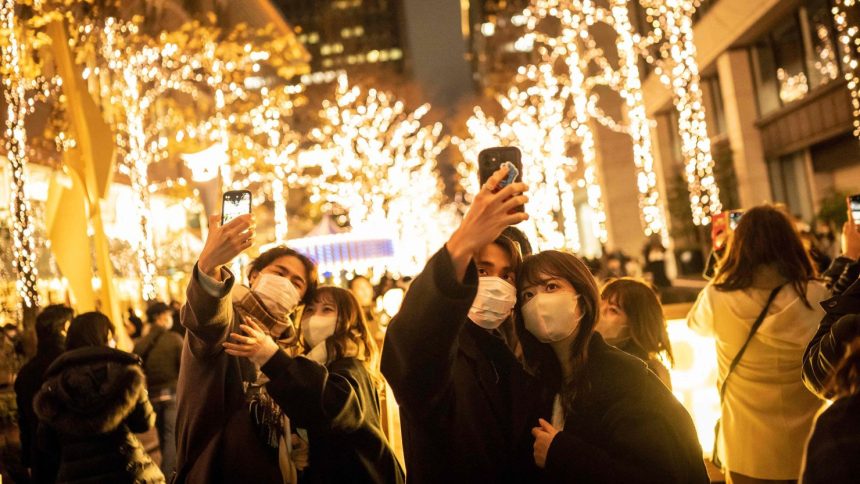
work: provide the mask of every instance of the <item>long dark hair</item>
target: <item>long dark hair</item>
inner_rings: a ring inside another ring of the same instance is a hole
[[[632,340],[651,357],[664,351],[672,366],[674,366],[674,358],[666,327],[666,321],[661,304],[655,290],[643,281],[632,278],[626,277],[612,280],[605,285],[601,294],[602,299],[608,303],[617,305],[626,314]]]
[[[65,344],[65,337],[64,332],[67,332],[65,326],[73,317],[73,310],[65,305],[56,304],[45,307],[37,317],[35,326],[37,339],[38,352],[52,352],[63,351]]]
[[[351,291],[336,286],[322,286],[317,288],[314,295],[314,301],[318,302],[325,298],[330,298],[337,311],[337,322],[334,334],[326,339],[325,343],[329,362],[342,358],[346,355],[350,343],[359,349],[357,358],[363,360],[375,381],[382,382],[379,372],[379,352],[378,347],[370,331],[363,312],[358,301]]]
[[[812,308],[806,296],[807,283],[817,277],[817,272],[808,252],[805,248],[793,223],[784,212],[771,205],[761,205],[746,211],[729,239],[725,256],[720,259],[717,266],[714,287],[721,291],[728,291],[746,289],[752,286],[756,270],[763,266],[772,266],[791,284],[806,306]]]
[[[82,314],[74,318],[71,323],[67,334],[66,345],[66,350],[71,350],[83,347],[94,346],[107,346],[110,339],[113,335],[115,330],[109,318],[101,312],[94,311]]]
[[[589,389],[585,365],[588,359],[587,348],[599,316],[600,297],[597,283],[585,263],[573,254],[554,250],[548,250],[525,258],[517,279],[518,293],[526,287],[541,284],[544,275],[566,280],[573,286],[579,296],[578,300],[581,316],[576,335],[571,343],[571,353],[573,372],[571,378],[563,380],[562,370],[557,358],[550,345],[541,343],[525,328],[522,315],[522,304],[519,297],[516,309],[515,327],[522,346],[524,359],[528,368],[549,384],[551,389],[556,389],[561,393],[566,415],[573,413],[573,401]]]

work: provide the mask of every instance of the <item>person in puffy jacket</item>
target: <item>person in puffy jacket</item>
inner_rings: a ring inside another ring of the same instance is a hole
[[[146,382],[139,357],[114,348],[113,325],[103,313],[91,312],[76,317],[71,323],[67,337],[67,351],[53,362],[45,374],[46,379],[34,402],[34,409],[40,421],[37,438],[41,451],[59,456],[56,483],[165,483],[164,475],[150,458],[134,434],[148,430],[155,425],[155,416],[146,391]]]

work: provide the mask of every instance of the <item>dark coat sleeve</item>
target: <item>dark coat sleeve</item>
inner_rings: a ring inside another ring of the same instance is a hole
[[[14,386],[16,394],[16,399],[18,419],[18,424],[21,447],[21,460],[23,465],[28,468],[32,466],[31,459],[31,454],[33,451],[32,432],[36,428],[37,420],[32,409],[34,392],[28,387],[32,386],[29,381],[32,377],[29,374],[25,377],[22,370],[19,374]]]
[[[156,415],[148,397],[148,394],[145,390],[140,392],[138,400],[134,408],[125,421],[126,424],[131,431],[135,433],[143,433],[154,427],[156,420]]]
[[[195,358],[202,359],[211,357],[223,351],[222,344],[227,338],[233,318],[233,309],[230,294],[230,290],[235,282],[235,277],[225,270],[229,276],[225,281],[225,295],[221,297],[214,297],[205,291],[199,280],[199,270],[195,264],[192,276],[187,289],[187,301],[181,310],[181,323],[187,330],[186,336],[188,340],[190,349]]]
[[[827,281],[827,286],[832,292],[834,296],[840,295],[860,277],[860,262],[846,257],[837,257],[831,264],[827,270],[822,273],[822,277]]]
[[[675,430],[665,417],[655,412],[639,411],[633,408],[614,409],[615,417],[610,419],[612,423],[606,430],[613,443],[611,452],[583,440],[571,432],[560,431],[553,440],[548,451],[545,469],[550,482],[632,483],[655,484],[696,482],[691,475],[689,465],[677,451],[684,440],[676,437]],[[700,463],[702,482],[707,482],[704,465]],[[629,459],[629,455],[638,455],[639,461]]]
[[[822,305],[826,312],[815,335],[808,345],[804,353],[802,378],[808,389],[822,397],[827,398],[831,396],[825,391],[824,386],[831,372],[844,356],[846,345],[856,336],[860,336],[860,282],[855,282],[842,295],[823,301]]]
[[[280,349],[261,369],[270,380],[266,385],[267,391],[294,423],[298,427],[312,429],[321,428],[332,432],[349,433],[358,429],[365,420],[366,406],[378,400],[369,395],[365,395],[359,380],[369,377],[358,373],[364,371],[361,361],[351,358],[346,358],[333,362],[328,368],[304,357],[291,358]]]
[[[458,281],[449,251],[444,246],[428,262],[421,274],[413,281],[398,313],[392,320],[386,333],[381,360],[381,370],[401,406],[412,411],[420,411],[436,404],[452,382],[452,370],[458,347],[457,342],[459,332],[467,320],[468,313],[477,291],[478,275],[474,263],[470,263],[463,282]]]

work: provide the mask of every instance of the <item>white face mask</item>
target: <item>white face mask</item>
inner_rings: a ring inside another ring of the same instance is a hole
[[[324,341],[335,333],[337,322],[337,314],[329,315],[312,315],[303,319],[302,324],[302,333],[305,340],[311,348],[315,347]]]
[[[274,274],[262,273],[257,278],[252,286],[252,290],[260,297],[268,310],[276,317],[284,317],[293,311],[299,304],[301,297],[299,292],[289,279]]]
[[[479,277],[478,290],[468,315],[470,320],[479,326],[486,329],[496,329],[510,315],[512,309],[516,302],[516,290],[514,286],[499,277]]]
[[[522,307],[525,328],[541,342],[548,343],[560,341],[570,336],[575,331],[579,324],[579,318],[575,317],[579,298],[571,292],[554,292],[552,293],[538,293]]]

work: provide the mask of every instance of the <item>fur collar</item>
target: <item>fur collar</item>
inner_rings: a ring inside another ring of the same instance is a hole
[[[46,375],[46,380],[34,401],[34,409],[39,418],[61,433],[78,436],[106,433],[117,429],[133,410],[146,391],[146,380],[137,356],[107,347],[89,347],[67,352],[51,365]]]

